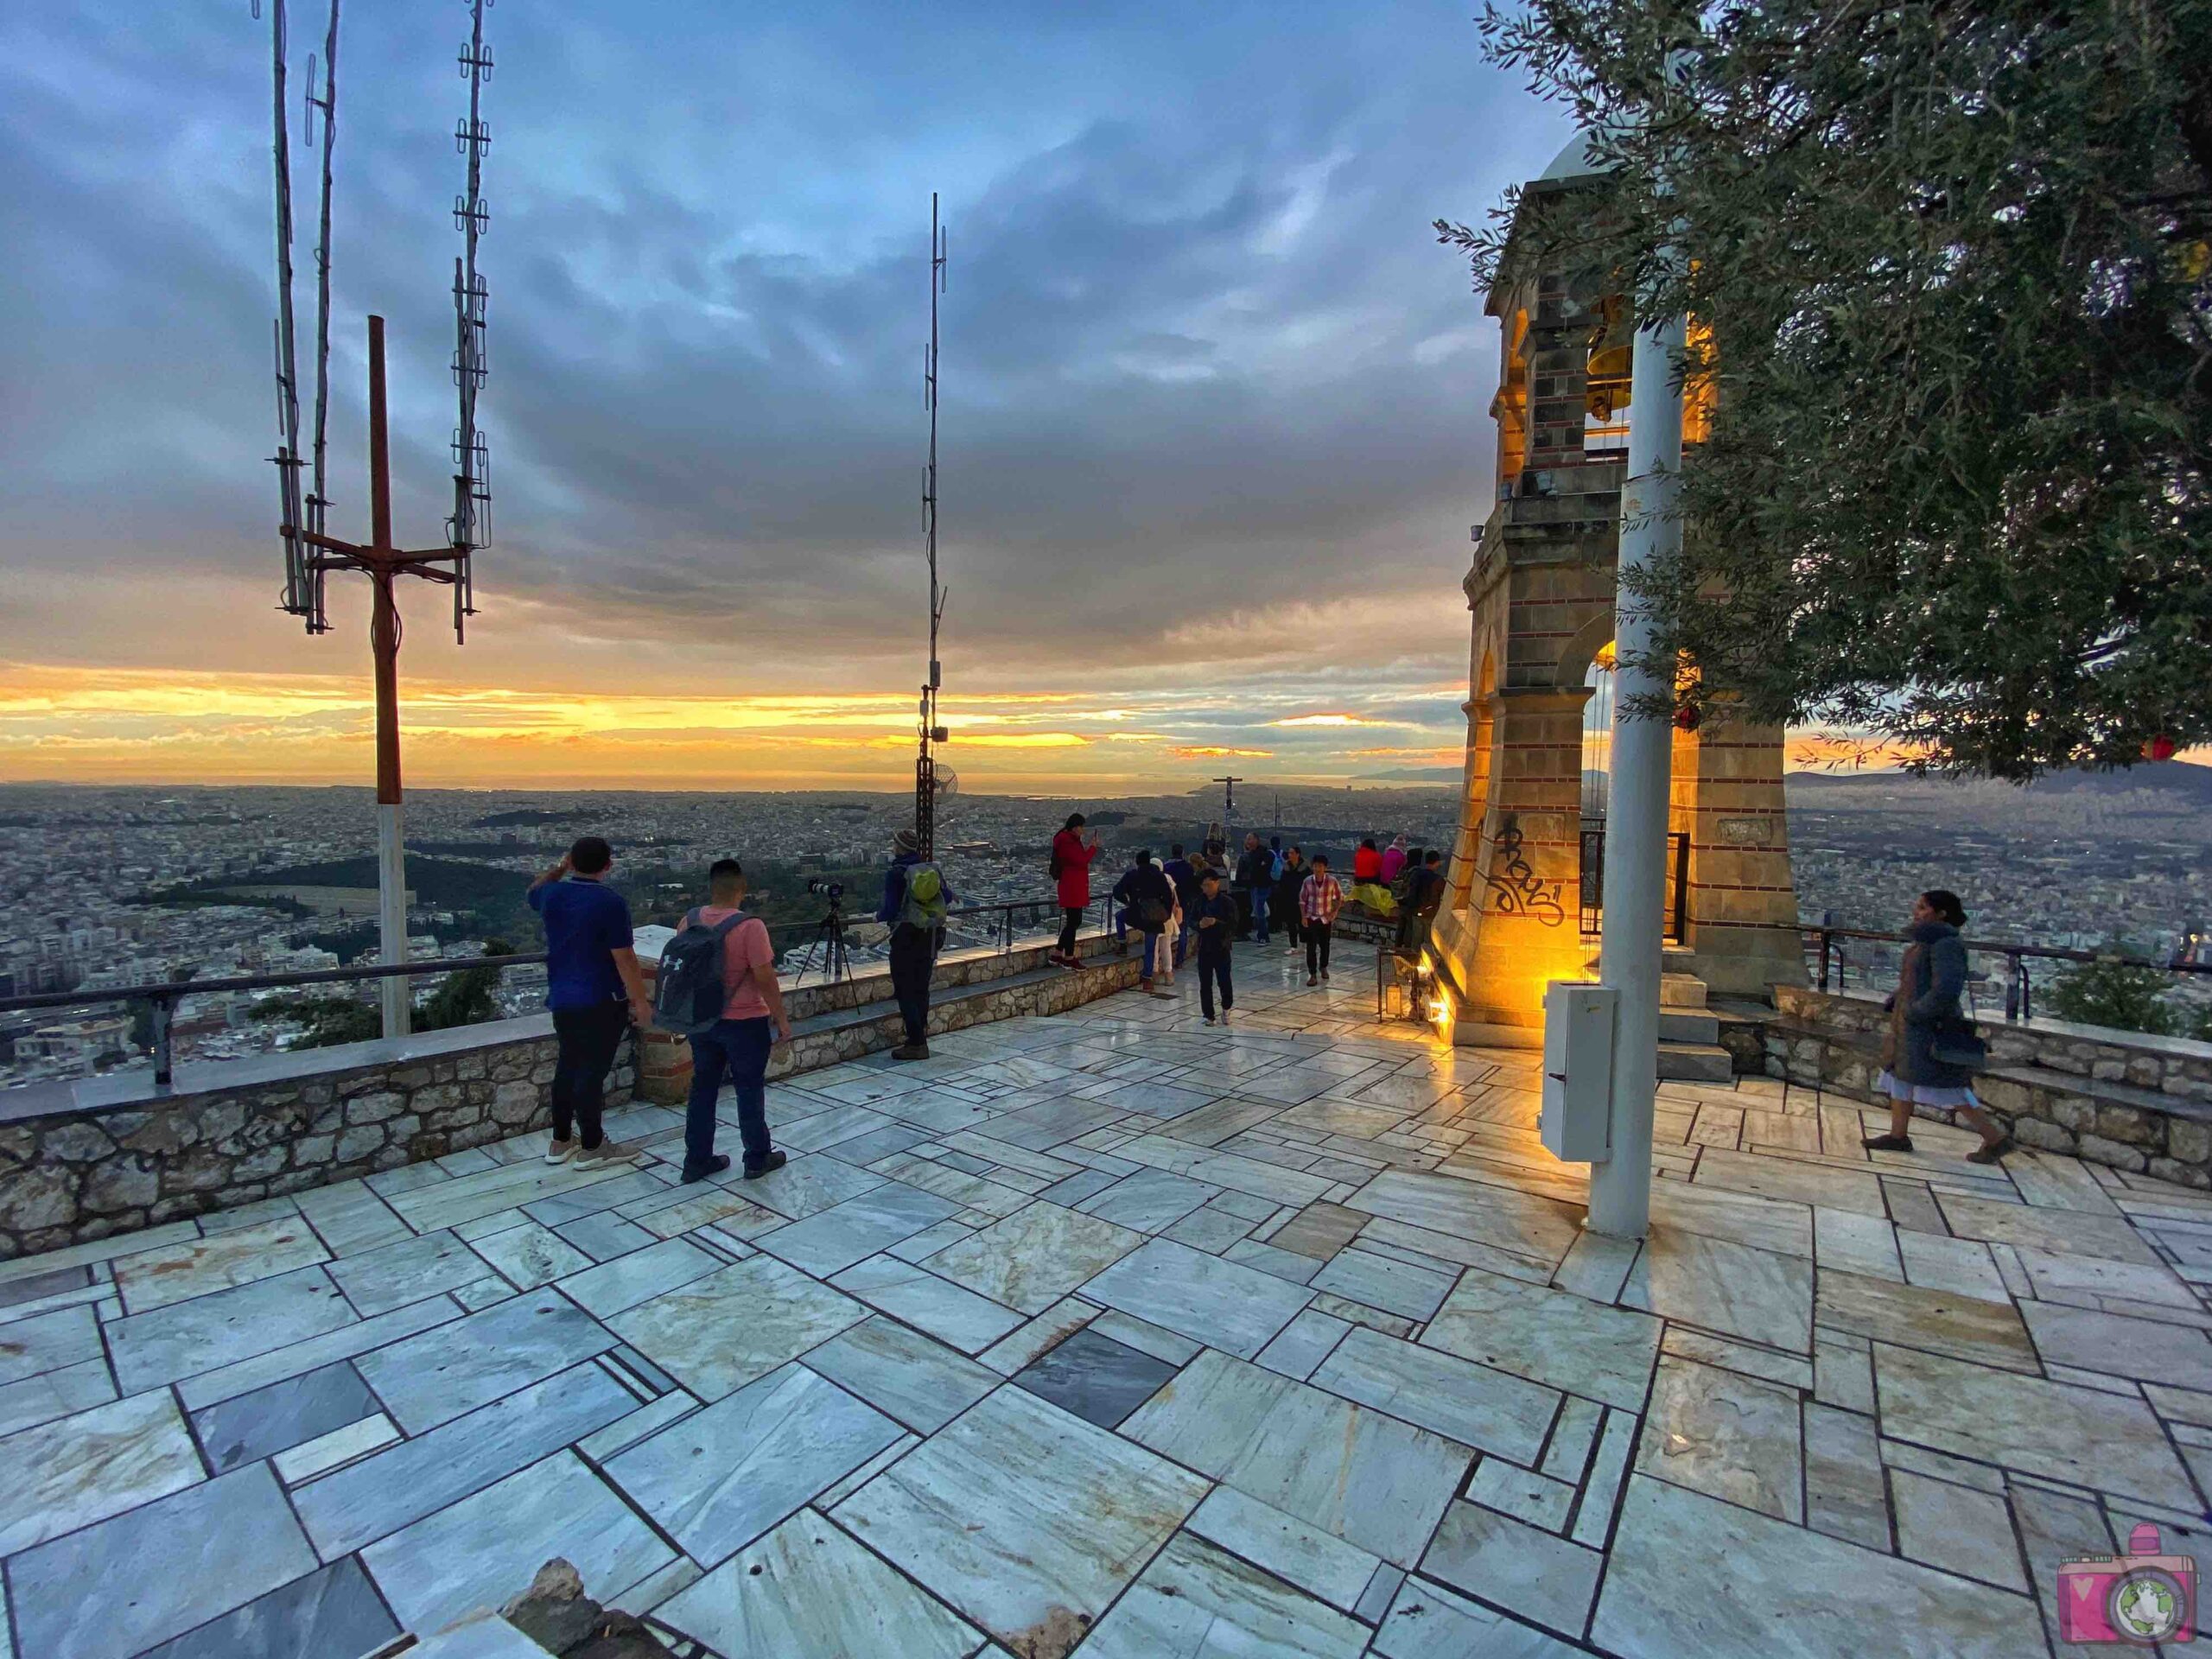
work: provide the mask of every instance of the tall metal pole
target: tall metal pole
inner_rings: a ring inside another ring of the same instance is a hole
[[[924,858],[934,858],[934,814],[937,789],[931,745],[946,741],[946,730],[938,723],[937,700],[941,685],[938,639],[944,596],[938,577],[938,443],[939,296],[944,289],[946,263],[946,237],[939,220],[938,195],[933,191],[931,202],[931,334],[925,359],[925,389],[929,420],[928,454],[924,495],[925,543],[929,582],[929,645],[927,677],[920,693],[918,747],[916,771],[915,829],[919,852]]]
[[[1592,1166],[1588,1224],[1593,1231],[1619,1238],[1642,1238],[1649,1226],[1661,984],[1664,962],[1664,901],[1673,731],[1669,719],[1631,710],[1640,701],[1672,699],[1673,677],[1648,661],[1656,632],[1654,619],[1630,588],[1630,576],[1679,550],[1682,531],[1677,509],[1682,447],[1681,394],[1677,382],[1686,337],[1684,319],[1677,315],[1640,325],[1634,337],[1627,479],[1622,495],[1616,606],[1617,665],[1604,871],[1605,910],[1600,978],[1618,991],[1607,1160]]]
[[[401,626],[393,591],[394,570],[381,559],[370,572],[373,597],[372,629],[376,714],[377,802],[380,957],[386,965],[402,965],[407,959],[406,903],[397,674]],[[372,548],[378,555],[396,554],[391,535],[384,318],[373,315],[368,319],[369,381],[369,462],[372,497]],[[410,1001],[405,979],[392,976],[378,982],[382,1033],[388,1039],[409,1034]]]

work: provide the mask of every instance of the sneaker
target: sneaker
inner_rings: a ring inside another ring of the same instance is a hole
[[[1230,1022],[1230,1011],[1224,1007],[1220,1016],[1220,1023],[1226,1027]]]
[[[1862,1145],[1865,1149],[1905,1152],[1914,1151],[1913,1142],[1908,1135],[1885,1133],[1880,1135],[1862,1138]]]
[[[572,1139],[565,1141],[556,1139],[550,1141],[543,1157],[544,1162],[550,1165],[561,1165],[569,1162],[575,1154],[577,1143]]]
[[[2000,1162],[2005,1155],[2017,1148],[2017,1143],[2012,1135],[2005,1135],[1994,1142],[1978,1148],[1966,1154],[1967,1161],[1980,1165],[1993,1165]]]
[[[930,1052],[925,1044],[903,1044],[892,1049],[889,1057],[894,1061],[911,1062],[927,1060],[930,1057]]]
[[[728,1154],[712,1154],[706,1162],[696,1166],[687,1166],[681,1175],[681,1182],[687,1184],[703,1180],[728,1169],[733,1162]]]
[[[744,1168],[744,1179],[754,1179],[783,1167],[787,1164],[787,1155],[782,1149],[774,1149],[757,1164],[748,1160]]]
[[[570,1160],[572,1166],[578,1169],[597,1168],[613,1161],[614,1143],[604,1140],[598,1147],[580,1147]]]

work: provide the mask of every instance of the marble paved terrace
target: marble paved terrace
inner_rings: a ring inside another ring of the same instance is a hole
[[[537,1137],[0,1268],[0,1542],[13,1653],[25,1659],[353,1659],[415,1631],[435,1659],[442,1626],[518,1592],[547,1557],[568,1556],[599,1599],[651,1616],[677,1652],[744,1656],[1517,1656],[2028,1655],[2055,1651],[2054,1569],[2155,1521],[2171,1550],[2196,1548],[2212,1468],[2212,1199],[2030,1152],[1993,1172],[1963,1161],[1963,1136],[1927,1127],[1917,1157],[1865,1154],[1857,1108],[1764,1082],[1663,1089],[1655,1230],[1641,1249],[1580,1232],[1582,1177],[1538,1145],[1533,1056],[1445,1049],[1416,1027],[1377,1026],[1357,967],[1317,992],[1250,950],[1234,1029],[1204,1029],[1192,1006],[1126,993],[1071,1017],[990,1026],[944,1039],[926,1065],[854,1064],[772,1093],[789,1168],[757,1184],[672,1185],[676,1115],[637,1109],[619,1127],[634,1161],[594,1173],[545,1166]]]

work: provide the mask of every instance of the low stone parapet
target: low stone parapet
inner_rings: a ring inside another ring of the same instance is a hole
[[[398,1167],[514,1135],[546,1121],[556,1050],[550,1015],[539,1014],[419,1035],[178,1067],[175,1085],[162,1090],[143,1071],[41,1084],[0,1094],[0,1259],[35,1253]],[[1020,1015],[1058,1013],[1135,982],[1135,957],[1099,957],[1080,971],[1044,967],[1045,945],[1008,953],[963,952],[941,963],[931,1022],[933,1033]],[[778,1049],[771,1077],[804,1072],[876,1052],[900,1039],[885,976],[861,974],[852,981],[786,992],[795,1040]],[[661,1066],[656,1098],[681,1099],[690,1067],[681,1039],[645,1044],[646,1067]],[[627,1103],[636,1083],[639,1046],[625,1043],[609,1085],[609,1104]]]

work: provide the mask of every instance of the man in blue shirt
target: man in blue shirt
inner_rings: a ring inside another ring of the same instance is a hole
[[[545,1160],[591,1167],[607,1160],[602,1125],[605,1084],[626,1029],[633,1020],[641,1029],[652,1025],[652,1011],[634,951],[630,912],[623,898],[603,882],[612,866],[612,849],[602,837],[578,838],[564,858],[534,880],[526,897],[544,924],[548,949],[548,995],[559,1051],[551,1090],[552,1136]]]

